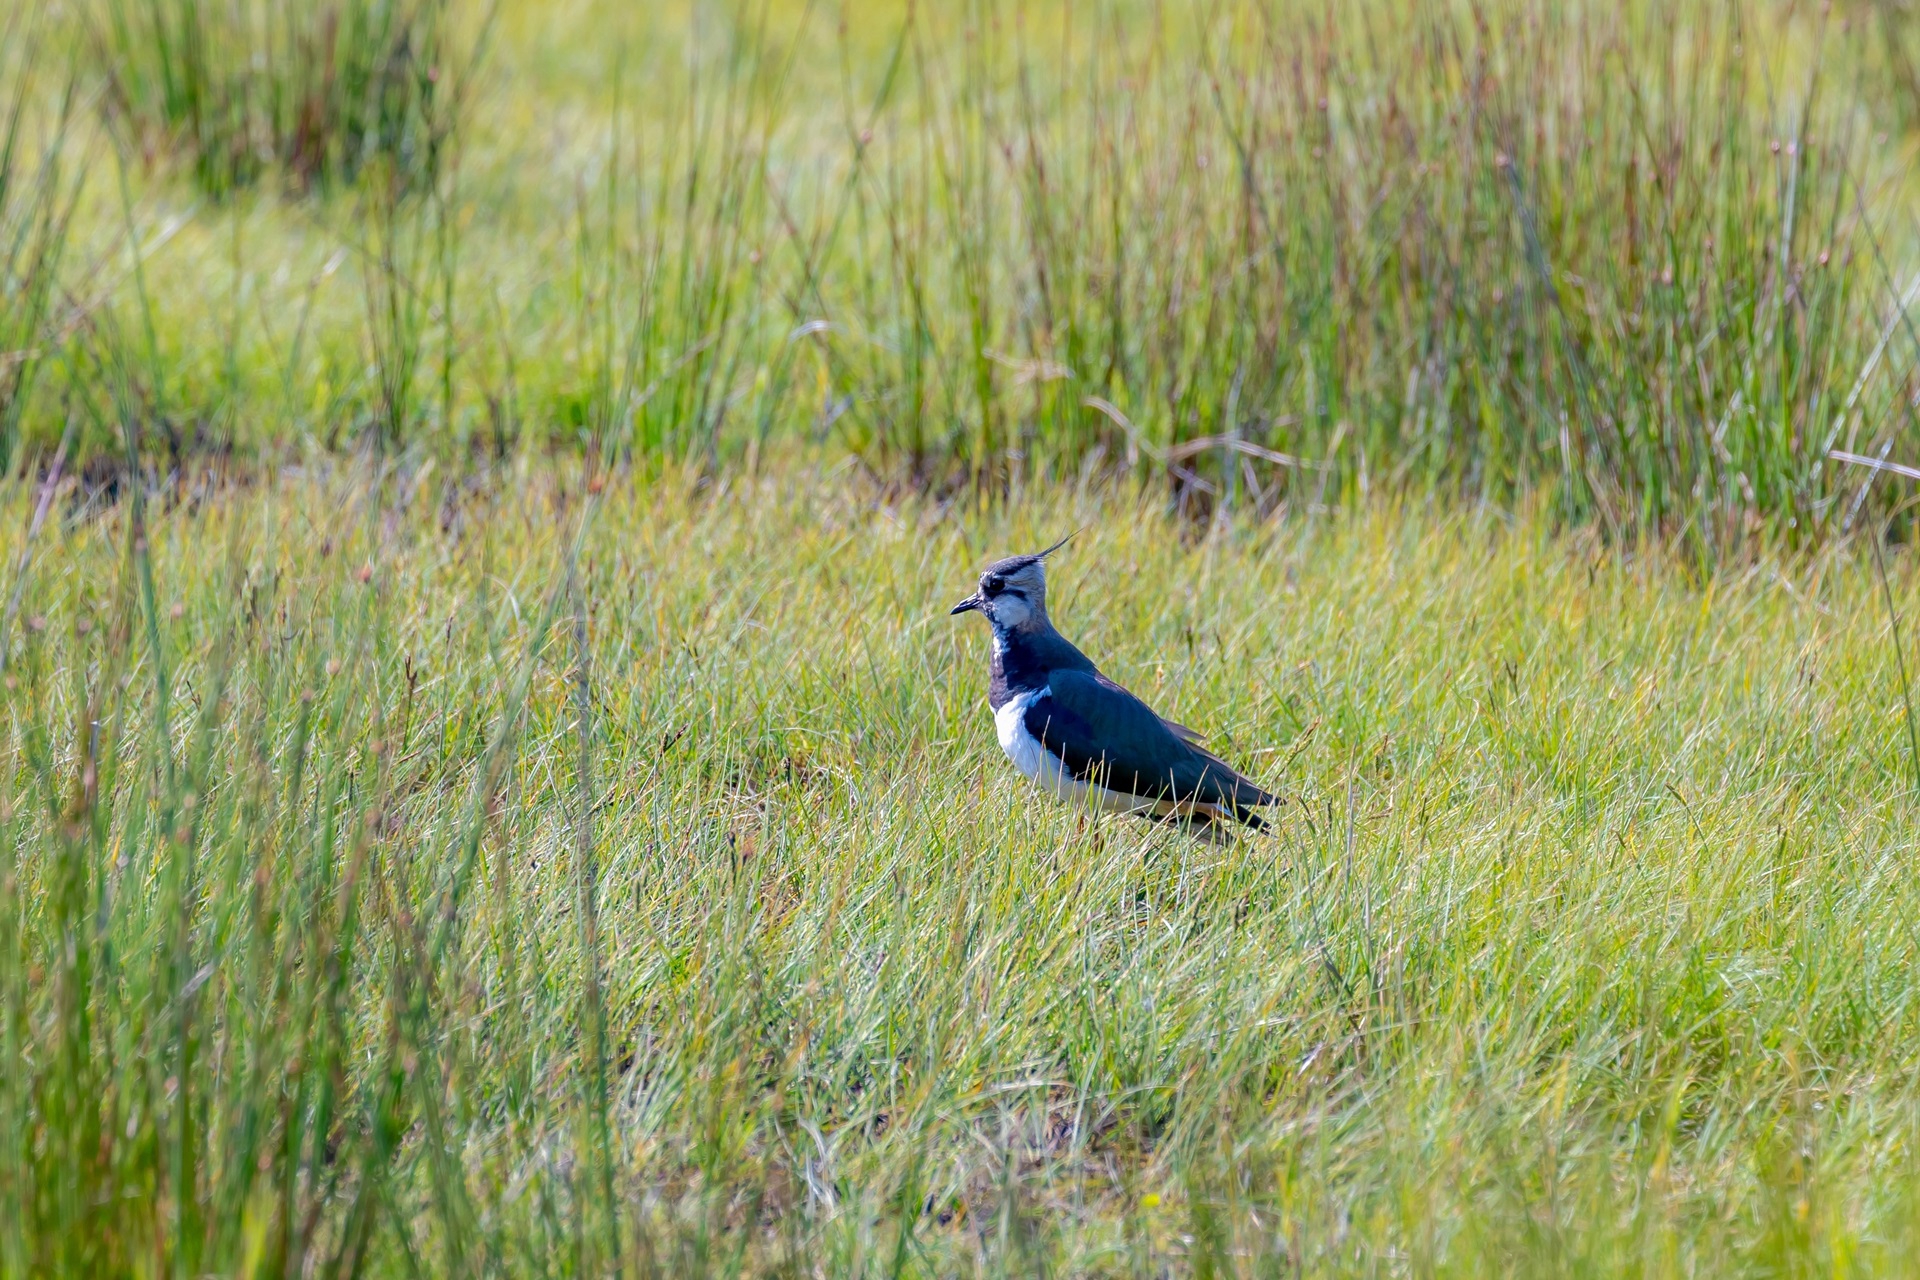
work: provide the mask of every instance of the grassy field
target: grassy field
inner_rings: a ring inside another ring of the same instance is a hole
[[[661,4],[452,0],[0,1],[0,1275],[1896,1275],[1920,1273],[1920,881],[1914,875],[1920,748],[1908,693],[1920,599],[1908,482],[1831,456],[1920,462],[1913,185],[1920,33],[1902,4],[1313,6],[1292,1]],[[979,620],[946,616],[985,562],[1079,529],[1052,565],[1054,616],[1109,671],[1287,799],[1271,833],[1223,846],[1035,800],[993,741]]]
[[[417,475],[299,477],[147,517],[130,555],[127,509],[41,529],[5,676],[11,750],[4,889],[6,1267],[13,1272],[317,1273],[1098,1272],[1902,1274],[1916,1255],[1914,789],[1879,583],[1855,555],[1771,558],[1697,582],[1669,557],[1553,535],[1543,518],[1390,506],[1193,537],[1157,503],[1084,496],[1061,514],[1090,526],[1056,565],[1057,615],[1108,667],[1289,797],[1275,834],[1218,849],[1142,825],[1037,805],[999,755],[984,708],[985,637],[944,612],[988,552],[1036,544],[1054,525],[875,502],[820,476],[611,487],[595,500],[561,475],[532,470],[461,496]],[[1904,568],[1895,593],[1911,615],[1920,586]]]

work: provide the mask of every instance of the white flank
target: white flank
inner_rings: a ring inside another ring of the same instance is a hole
[[[1087,805],[1117,813],[1160,813],[1172,808],[1166,802],[1138,797],[1082,782],[1068,773],[1061,761],[1045,748],[1027,729],[1024,720],[1026,711],[1034,700],[1049,693],[1049,687],[1038,691],[1017,695],[1001,705],[995,713],[998,740],[1004,751],[1019,772],[1055,798],[1074,805]]]

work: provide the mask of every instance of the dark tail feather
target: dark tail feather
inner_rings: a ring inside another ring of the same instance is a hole
[[[1221,793],[1217,802],[1241,822],[1257,830],[1264,829],[1266,824],[1253,810],[1258,807],[1284,804],[1283,798],[1267,791],[1236,772],[1229,772],[1219,789]]]
[[[1210,801],[1233,809],[1235,817],[1245,820],[1244,809],[1282,803],[1282,798],[1265,790],[1212,753],[1198,747],[1191,747],[1195,754],[1201,756],[1207,763],[1200,785],[1196,789],[1196,794],[1203,795]]]
[[[1255,810],[1255,806],[1283,805],[1285,798],[1268,792],[1243,779],[1239,779],[1240,785],[1225,807],[1242,824],[1256,831],[1268,831],[1271,825]]]

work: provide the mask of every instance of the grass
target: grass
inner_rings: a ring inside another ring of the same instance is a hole
[[[1066,494],[1087,530],[1056,568],[1057,615],[1111,670],[1289,796],[1277,836],[1223,848],[1031,801],[987,731],[984,636],[944,615],[986,554],[1035,542],[1059,522],[884,504],[804,470],[710,485],[683,471],[596,486],[537,467],[474,490],[421,471],[311,473],[182,507],[69,512],[39,528],[7,668],[3,996],[10,1062],[0,1101],[8,1272],[533,1273],[1188,1271],[1905,1274],[1915,1256],[1912,794],[1879,581],[1854,554],[1764,555],[1699,582],[1676,556],[1554,535],[1549,512],[1456,514],[1421,504],[1239,526],[1196,542],[1152,500]],[[14,489],[7,560],[16,560],[33,493]],[[1903,557],[1888,582],[1909,614],[1920,587]]]
[[[1911,506],[1881,471],[1915,464],[1912,25],[1903,6],[1154,3],[752,4],[0,3],[0,751],[0,1274],[1913,1274],[1920,1249],[1914,928]],[[1086,527],[1054,563],[1056,616],[1106,668],[1289,799],[1272,835],[1222,847],[1039,803],[1004,764],[983,713],[987,637],[945,611],[985,561]]]
[[[62,94],[36,64],[43,39],[37,21],[16,11],[0,20],[7,48],[0,56],[0,467],[13,464],[24,418],[50,347],[58,347],[63,307],[59,306],[59,276],[79,186],[69,175],[66,154],[74,109],[75,85],[69,79]],[[53,99],[47,112],[38,111],[43,95]]]
[[[1911,456],[1908,173],[1900,10],[1499,4],[1404,13],[1385,3],[1341,13],[1250,1],[1179,13],[1112,0],[1092,10],[1037,0],[911,10],[862,3],[691,8],[346,5],[338,37],[432,21],[396,46],[451,70],[396,110],[433,140],[402,145],[341,107],[319,112],[335,182],[249,112],[312,98],[303,76],[328,63],[280,47],[337,7],[297,5],[283,31],[250,8],[195,3],[99,10],[72,39],[110,118],[176,121],[152,85],[240,82],[193,98],[224,101],[212,161],[197,125],[169,123],[148,151],[99,140],[78,238],[91,258],[147,257],[111,301],[133,341],[147,442],[184,440],[255,463],[369,442],[436,454],[582,446],[727,469],[765,450],[825,449],[903,486],[987,491],[1084,470],[1158,477],[1196,515],[1249,502],[1258,512],[1411,488],[1503,502],[1551,486],[1569,523],[1687,535],[1704,563],[1766,524],[1809,543],[1850,527],[1859,480],[1827,455]],[[119,454],[124,413],[83,374],[49,381],[24,411],[23,433],[48,450],[82,404],[81,451]],[[356,37],[340,82],[366,80],[386,43]],[[155,38],[139,25],[238,23],[229,36]],[[227,153],[287,179],[240,192]]]
[[[410,184],[432,184],[453,127],[447,100],[458,96],[452,78],[468,69],[446,38],[445,0],[300,0],[278,3],[208,0],[95,0],[84,11],[88,39],[103,70],[107,104],[132,146],[147,152],[174,150],[185,156],[194,184],[211,197],[223,198],[266,177],[279,177],[301,191],[349,183],[371,163],[393,171]]]

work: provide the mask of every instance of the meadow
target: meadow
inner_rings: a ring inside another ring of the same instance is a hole
[[[0,4],[0,700],[0,1275],[1904,1275],[1920,1263],[1920,1065],[1912,635],[1920,614],[1909,477],[1868,466],[1919,461],[1911,160],[1920,36],[1901,5],[1311,7],[1288,2],[658,5],[397,0]],[[1040,802],[1000,756],[985,707],[985,628],[947,613],[985,561],[1081,530],[1051,565],[1054,616],[1106,669],[1286,798],[1270,832],[1222,845]]]

